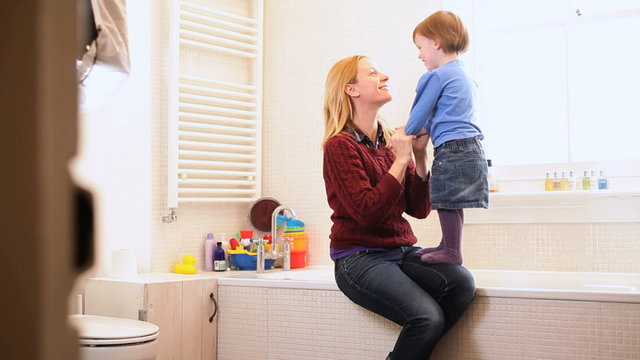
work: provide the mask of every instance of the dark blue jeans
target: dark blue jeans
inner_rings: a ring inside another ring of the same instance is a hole
[[[439,339],[455,324],[475,296],[475,285],[473,277],[470,272],[461,266],[452,264],[424,264],[415,253],[420,247],[401,247],[387,252],[366,250],[335,260],[335,276],[338,287],[353,302],[398,324],[403,327],[389,358],[403,360],[418,359],[423,360],[428,359]]]

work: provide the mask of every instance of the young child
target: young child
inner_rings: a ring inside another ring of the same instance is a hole
[[[458,16],[448,11],[438,11],[417,25],[413,34],[413,40],[419,51],[419,57],[425,64],[428,70],[419,80],[416,91],[416,95],[409,118],[405,128],[406,133],[421,136],[430,136],[434,147],[434,158],[431,171],[430,196],[433,210],[437,208],[442,232],[442,240],[438,247],[422,249],[418,252],[421,256],[421,260],[427,263],[447,263],[462,264],[461,244],[464,208],[488,208],[488,199],[487,162],[480,142],[483,138],[483,134],[475,123],[475,84],[466,73],[463,64],[458,58],[458,54],[466,51],[468,43],[468,32]]]

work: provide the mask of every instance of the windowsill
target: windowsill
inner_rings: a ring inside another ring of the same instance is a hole
[[[571,191],[514,192],[505,192],[491,193],[489,209],[465,209],[465,223],[485,224],[492,223],[572,223],[595,222],[640,222],[640,190],[596,190],[582,191]]]

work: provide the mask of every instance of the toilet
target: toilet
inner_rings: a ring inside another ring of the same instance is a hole
[[[152,323],[135,320],[91,315],[70,315],[70,321],[79,332],[80,360],[156,360],[157,339],[159,334],[159,327]]]

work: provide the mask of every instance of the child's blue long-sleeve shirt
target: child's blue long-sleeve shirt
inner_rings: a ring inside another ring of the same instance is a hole
[[[433,70],[427,72],[420,78],[416,90],[416,95],[409,118],[405,128],[406,134],[417,134],[424,127],[430,134],[433,145],[437,147],[448,140],[462,139],[477,136],[482,140],[483,136],[480,129],[475,123],[476,119],[475,110],[475,84],[466,73],[463,64],[460,60],[453,60]]]

